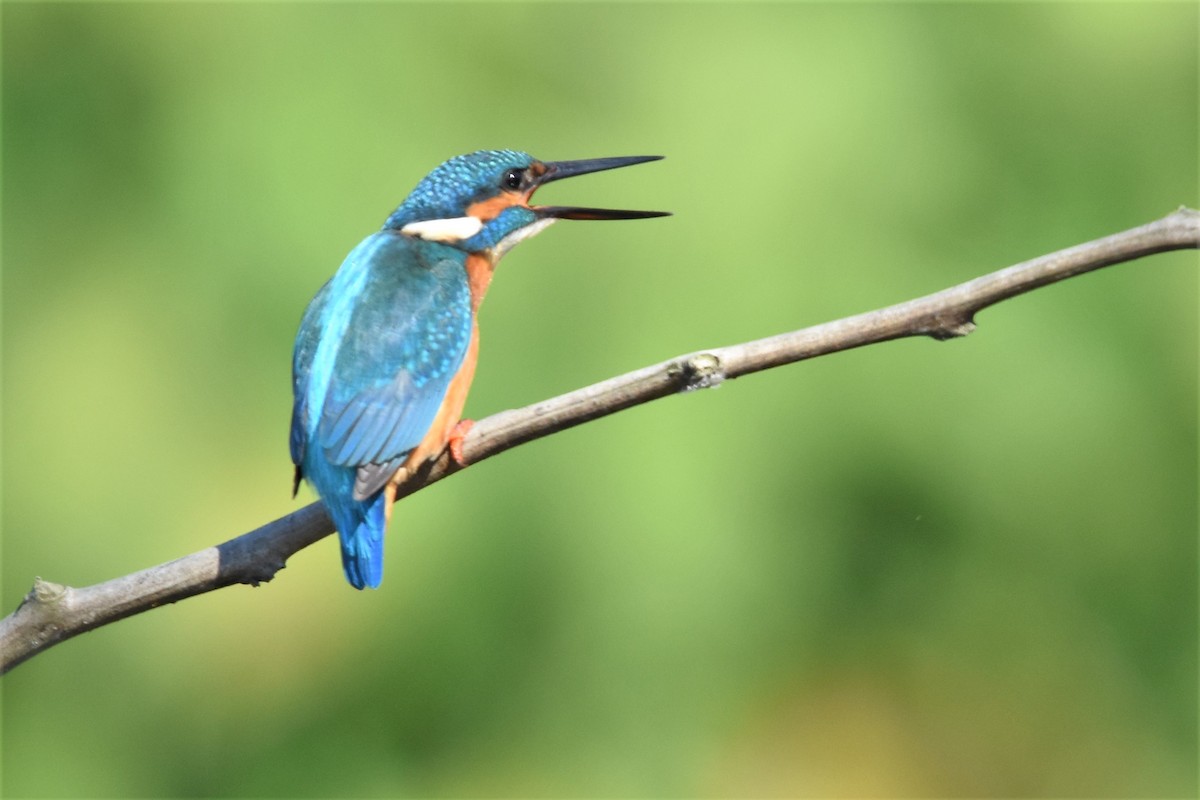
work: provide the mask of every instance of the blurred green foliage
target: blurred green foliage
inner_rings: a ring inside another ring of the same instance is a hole
[[[957,342],[904,341],[853,351],[640,408],[521,448],[402,502],[393,520],[383,590],[359,594],[345,585],[331,538],[298,555],[269,586],[229,589],[92,632],[38,657],[3,679],[4,796],[1196,796],[1197,777],[1197,256],[1178,252],[1123,265],[1007,302],[980,315],[978,333]],[[293,509],[286,441],[291,340],[304,304],[350,249],[441,159],[482,147],[516,147],[550,159],[664,152],[667,162],[554,185],[542,200],[674,210],[671,220],[558,226],[506,259],[483,312],[483,355],[468,413],[481,418],[686,351],[764,336],[914,297],[1027,258],[1140,224],[1197,199],[1197,7],[1194,3],[825,5],[549,4],[3,4],[3,610],[14,609],[35,575],[82,586],[212,545]]]

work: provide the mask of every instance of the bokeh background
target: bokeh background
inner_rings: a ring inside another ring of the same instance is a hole
[[[384,588],[361,594],[345,585],[332,538],[300,553],[270,585],[230,588],[88,633],[26,663],[3,679],[3,795],[13,797],[410,797],[1195,796],[1197,783],[1197,256],[1177,252],[1107,269],[991,308],[965,341],[901,341],[849,352],[647,405],[512,451],[402,502],[392,522]],[[897,302],[1197,204],[1197,7],[1194,3],[819,5],[28,4],[3,3],[3,611],[14,609],[35,576],[85,586],[201,549],[292,511],[287,438],[291,341],[304,304],[350,250],[443,158],[483,147],[519,147],[547,160],[662,152],[667,161],[553,185],[541,201],[674,210],[672,219],[610,224],[563,223],[506,258],[483,310],[483,357],[467,412],[478,419],[688,351],[757,338]]]

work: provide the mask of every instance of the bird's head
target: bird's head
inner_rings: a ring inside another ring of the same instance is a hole
[[[532,194],[543,184],[568,177],[656,160],[662,156],[639,156],[553,162],[542,162],[525,153],[508,150],[485,150],[452,158],[439,166],[420,182],[404,202],[389,218],[384,227],[408,236],[439,242],[470,252],[488,252],[494,261],[518,242],[535,234],[559,219],[606,220],[665,216],[670,212],[615,210],[578,207],[530,205]]]

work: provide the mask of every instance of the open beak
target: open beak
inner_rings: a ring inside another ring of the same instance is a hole
[[[545,162],[546,171],[535,180],[537,186],[565,178],[652,161],[660,160],[663,156],[632,156],[552,162]],[[529,206],[541,218],[584,220],[611,220],[647,218],[669,216],[671,212],[605,209],[563,206]]]

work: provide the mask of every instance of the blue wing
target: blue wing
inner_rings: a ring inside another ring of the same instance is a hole
[[[289,441],[291,458],[297,469],[296,482],[298,487],[300,476],[299,472],[305,456],[307,440],[306,424],[308,403],[307,386],[313,358],[321,337],[321,317],[327,302],[332,280],[324,284],[309,304],[302,318],[295,344],[293,359],[293,388],[294,402]]]
[[[378,490],[427,432],[468,349],[472,325],[470,295],[460,251],[383,231],[368,238],[352,252],[334,278],[317,294],[305,314],[298,334],[293,367],[295,400],[291,438],[293,462],[302,468],[313,447],[332,465],[365,468],[366,476],[355,487],[354,496],[360,499]]]

